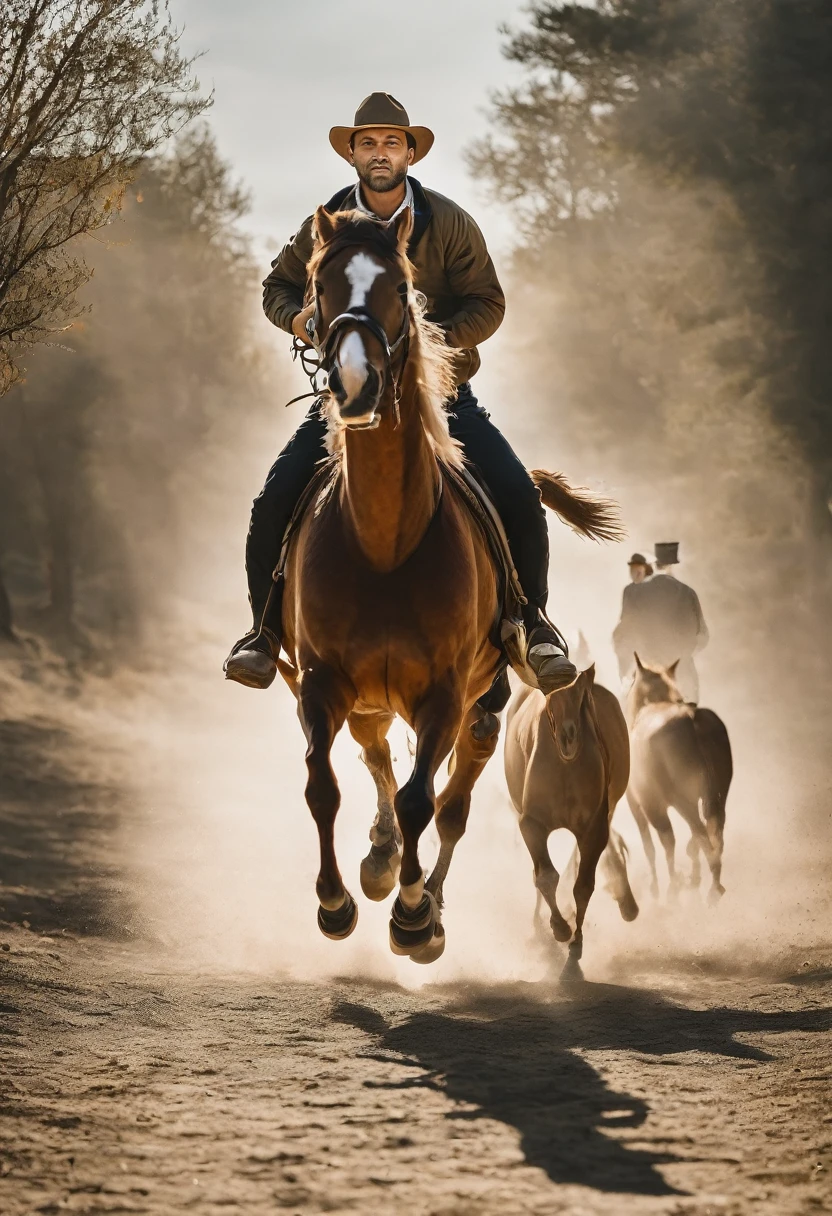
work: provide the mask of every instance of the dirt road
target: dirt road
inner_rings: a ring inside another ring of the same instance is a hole
[[[174,905],[173,890],[157,877],[149,901],[134,888],[147,878],[147,861],[137,858],[138,824],[162,815],[157,804],[141,802],[109,743],[96,752],[89,719],[72,729],[36,695],[7,707],[0,728],[0,1047],[3,1073],[0,1113],[0,1211],[11,1216],[40,1212],[407,1213],[417,1216],[508,1216],[512,1214],[802,1214],[832,1210],[832,951],[783,946],[767,960],[716,951],[673,956],[636,945],[628,955],[626,979],[611,965],[587,969],[587,982],[562,988],[545,973],[531,980],[418,975],[415,989],[345,954],[347,978],[294,979],[282,965],[209,966],[202,945],[189,956],[159,928]],[[193,845],[181,866],[199,869]],[[249,887],[259,882],[257,867],[247,870]]]

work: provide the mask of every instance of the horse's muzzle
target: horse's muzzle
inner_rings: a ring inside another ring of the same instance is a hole
[[[333,368],[329,375],[329,388],[337,404],[340,422],[351,429],[373,429],[379,425],[380,419],[378,412],[382,391],[382,378],[374,367],[370,366],[365,382],[357,396],[350,401],[346,400],[347,395],[337,368]]]

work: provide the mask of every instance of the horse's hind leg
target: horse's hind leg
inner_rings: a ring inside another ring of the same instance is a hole
[[[320,849],[320,869],[316,885],[319,902],[318,925],[326,936],[336,939],[344,938],[352,932],[357,920],[357,906],[344,886],[337,863],[334,844],[334,823],[340,804],[340,793],[330,760],[332,744],[349,711],[354,695],[342,677],[330,669],[311,666],[305,670],[299,688],[298,712],[308,743],[306,757],[308,776],[305,795],[319,833]]]
[[[639,910],[629,882],[626,857],[627,851],[623,840],[615,830],[610,827],[609,842],[601,857],[599,867],[604,884],[618,904],[622,918],[628,922],[636,919]]]
[[[653,898],[657,900],[659,892],[656,864],[656,854],[648,820],[640,804],[633,793],[628,788],[626,795],[629,806],[640,835],[650,871],[651,878],[650,883],[650,892]]]
[[[700,886],[701,872],[700,853],[704,853],[709,864],[713,870],[714,858],[712,844],[707,830],[700,815],[698,802],[690,802],[679,796],[675,809],[685,820],[691,830],[691,838],[688,844],[686,851],[691,863],[691,868],[689,881],[691,888],[696,889]]]
[[[440,852],[435,866],[426,885],[429,892],[434,895],[441,909],[443,905],[443,887],[455,848],[466,829],[473,786],[496,748],[500,729],[500,722],[497,716],[477,703],[472,707],[464,721],[455,744],[453,773],[437,800],[436,825],[440,840]]]
[[[691,864],[689,883],[692,889],[697,889],[701,881],[701,864],[700,860],[701,842],[698,833],[692,832],[691,837],[686,849],[686,852]]]
[[[526,815],[520,819],[520,830],[533,864],[535,886],[539,896],[543,897],[550,909],[550,926],[556,941],[568,941],[572,935],[572,929],[559,911],[556,900],[559,877],[548,850],[548,840],[550,829]]]
[[[712,879],[712,885],[708,895],[709,903],[716,903],[726,891],[721,882],[721,873],[724,843],[725,804],[722,799],[710,801],[704,798],[703,805],[705,826],[710,846],[708,858]]]
[[[396,825],[393,803],[396,787],[389,744],[385,738],[393,720],[393,714],[352,712],[347,720],[352,736],[362,745],[362,758],[375,782],[378,800],[377,814],[370,832],[371,849],[361,863],[360,878],[363,892],[370,899],[381,902],[394,888],[399,873],[401,836]]]

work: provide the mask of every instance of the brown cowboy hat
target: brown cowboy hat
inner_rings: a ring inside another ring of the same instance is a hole
[[[329,140],[334,150],[346,160],[350,160],[352,136],[359,130],[370,128],[391,128],[408,132],[415,144],[414,163],[422,159],[430,150],[434,141],[434,133],[426,127],[411,125],[406,110],[390,93],[374,92],[364,99],[356,111],[353,127],[334,126],[329,133]]]

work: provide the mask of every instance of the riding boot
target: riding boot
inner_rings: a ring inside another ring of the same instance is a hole
[[[264,608],[259,613],[252,602],[254,623],[251,630],[235,643],[223,666],[226,678],[240,683],[248,687],[264,689],[269,687],[275,678],[282,637],[282,600],[284,581],[281,577],[273,583]]]
[[[577,679],[578,671],[569,658],[567,644],[556,628],[548,619],[543,609],[533,605],[527,605],[524,614],[527,635],[526,664],[535,676],[539,688],[545,695],[570,685]]]

